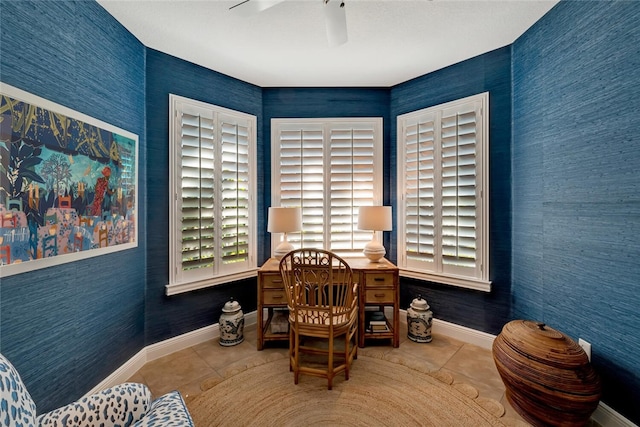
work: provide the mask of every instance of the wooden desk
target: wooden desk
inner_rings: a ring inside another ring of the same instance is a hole
[[[393,347],[399,347],[399,272],[397,267],[385,258],[378,263],[372,263],[366,258],[344,258],[354,272],[354,280],[358,282],[359,314],[358,347],[364,347],[366,339],[391,339]],[[263,350],[265,341],[285,341],[289,339],[288,333],[272,333],[271,326],[275,309],[287,309],[287,300],[279,270],[279,261],[274,258],[269,258],[258,272],[257,333],[257,350]],[[389,332],[366,332],[365,327],[365,308],[369,307],[377,307],[379,311],[384,311],[384,307],[392,307],[391,319],[387,319]],[[268,313],[265,319],[265,309]]]

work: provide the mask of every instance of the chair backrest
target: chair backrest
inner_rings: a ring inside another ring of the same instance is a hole
[[[318,249],[303,249],[292,250],[281,259],[279,266],[288,301],[289,310],[293,311],[294,315],[289,317],[300,323],[335,325],[348,322],[350,314],[357,305],[357,285],[353,281],[353,274],[349,265],[339,256],[329,251]]]
[[[36,425],[36,406],[21,379],[18,373],[11,363],[0,353],[0,424],[11,426],[32,426]]]

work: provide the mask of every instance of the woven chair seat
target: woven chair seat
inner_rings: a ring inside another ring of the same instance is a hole
[[[291,313],[295,313],[295,317],[290,316],[290,321],[297,321],[301,324],[320,325],[330,325],[332,322],[334,326],[339,326],[348,324],[353,314],[351,310],[345,311],[343,307],[336,307],[323,309],[319,309],[312,307],[306,308],[300,307],[296,310],[290,310]]]

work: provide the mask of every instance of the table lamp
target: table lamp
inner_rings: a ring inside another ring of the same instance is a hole
[[[392,210],[390,206],[362,206],[359,208],[358,221],[358,229],[365,230],[373,230],[373,235],[372,240],[364,246],[363,254],[372,262],[378,262],[383,258],[386,253],[384,246],[378,242],[376,235],[376,231],[388,231],[392,230]]]
[[[301,209],[298,207],[270,207],[268,213],[268,218],[267,231],[271,233],[283,233],[283,240],[276,248],[274,252],[275,259],[280,259],[294,248],[292,244],[287,241],[287,233],[290,232],[300,231],[302,227]]]

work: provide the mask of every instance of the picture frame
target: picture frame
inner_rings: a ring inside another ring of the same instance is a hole
[[[0,82],[0,277],[3,277],[137,247],[138,243],[138,135],[4,83]]]

